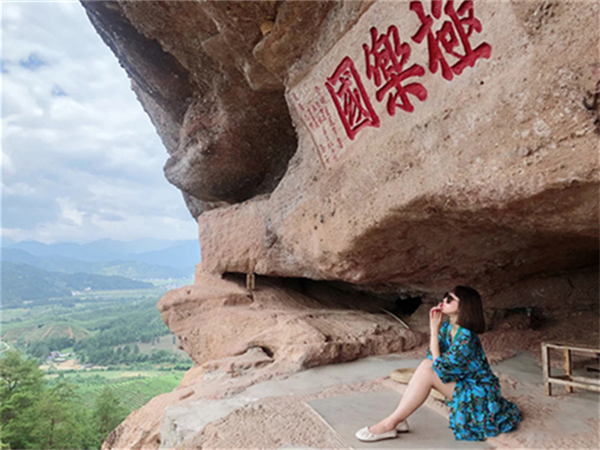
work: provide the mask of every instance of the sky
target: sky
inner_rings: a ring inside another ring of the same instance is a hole
[[[0,3],[2,19],[2,50],[1,59],[2,81],[2,236],[16,240],[36,240],[47,243],[60,242],[84,243],[105,238],[120,240],[147,238],[179,240],[197,238],[197,225],[185,206],[181,193],[164,178],[163,167],[168,155],[152,124],[130,87],[130,81],[114,55],[97,34],[79,1],[4,1]]]

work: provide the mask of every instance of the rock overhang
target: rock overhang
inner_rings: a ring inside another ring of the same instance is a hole
[[[594,41],[576,33],[585,26],[583,12],[598,5],[551,4],[526,5],[519,2],[474,4],[470,31],[471,59],[459,69],[445,73],[440,53],[432,52],[430,41],[416,39],[423,25],[417,10],[433,19],[430,2],[382,2],[373,4],[333,46],[322,45],[321,57],[304,76],[287,86],[286,95],[299,137],[299,156],[269,198],[207,213],[199,218],[204,266],[210,270],[310,276],[316,279],[338,279],[363,284],[392,281],[434,290],[455,280],[491,287],[538,273],[550,273],[598,263],[598,133],[584,99],[598,87],[594,72]],[[413,88],[412,92],[392,83],[401,70],[393,66],[393,51],[407,58],[402,69],[421,67],[403,82]],[[213,222],[223,220],[244,223],[245,239],[234,240],[235,226],[222,228],[228,236],[221,239]],[[352,96],[344,97],[342,81],[351,85],[359,96],[354,118],[344,116],[343,102],[351,106]],[[458,16],[450,10],[439,14],[438,27],[452,22]],[[560,49],[577,40],[578,44],[567,56],[539,49]],[[427,90],[427,97],[420,98],[415,86]]]
[[[180,188],[193,215],[198,217],[203,270],[216,275],[231,272],[354,283],[359,289],[388,285],[391,293],[403,291],[432,296],[457,283],[477,285],[486,294],[531,276],[544,276],[598,265],[598,117],[599,73],[594,38],[579,31],[593,27],[595,3],[527,2],[349,2],[120,2],[83,2],[93,22],[132,78],[132,85],[171,154],[164,168],[167,179]]]

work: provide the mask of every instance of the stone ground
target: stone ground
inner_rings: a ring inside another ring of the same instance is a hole
[[[566,449],[599,448],[599,394],[578,389],[570,395],[557,385],[551,397],[545,396],[539,360],[529,352],[523,352],[492,366],[500,379],[503,395],[520,407],[524,419],[516,431],[480,442],[455,441],[448,424],[446,405],[431,397],[409,420],[411,431],[394,439],[371,444],[362,443],[354,438],[355,430],[378,421],[393,409],[406,387],[391,380],[388,375],[396,368],[415,368],[422,359],[398,355],[365,358],[353,362],[313,368],[287,377],[260,382],[224,398],[198,400],[186,405],[167,408],[163,425],[161,448],[236,448],[240,449],[343,448],[494,448],[498,449],[527,448],[557,448]],[[561,371],[553,367],[553,374]]]

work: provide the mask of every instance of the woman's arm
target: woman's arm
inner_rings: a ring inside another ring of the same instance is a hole
[[[432,359],[434,362],[441,354],[440,349],[439,336],[439,332],[441,328],[442,324],[442,319],[443,315],[439,306],[435,306],[430,311],[430,345],[429,347]]]
[[[430,343],[429,347],[432,361],[434,361],[442,354],[440,353],[439,338],[438,333],[431,333],[430,339]]]

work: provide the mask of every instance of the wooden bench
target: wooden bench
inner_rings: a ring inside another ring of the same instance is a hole
[[[600,355],[600,349],[589,348],[564,344],[542,343],[542,356],[543,380],[545,387],[545,392],[547,396],[552,396],[552,383],[557,384],[564,385],[567,392],[572,393],[574,387],[600,392],[600,380],[590,377],[574,376],[572,373],[572,352],[583,353],[590,353],[596,355]],[[563,350],[565,375],[555,376],[551,375],[550,349],[554,349]]]

